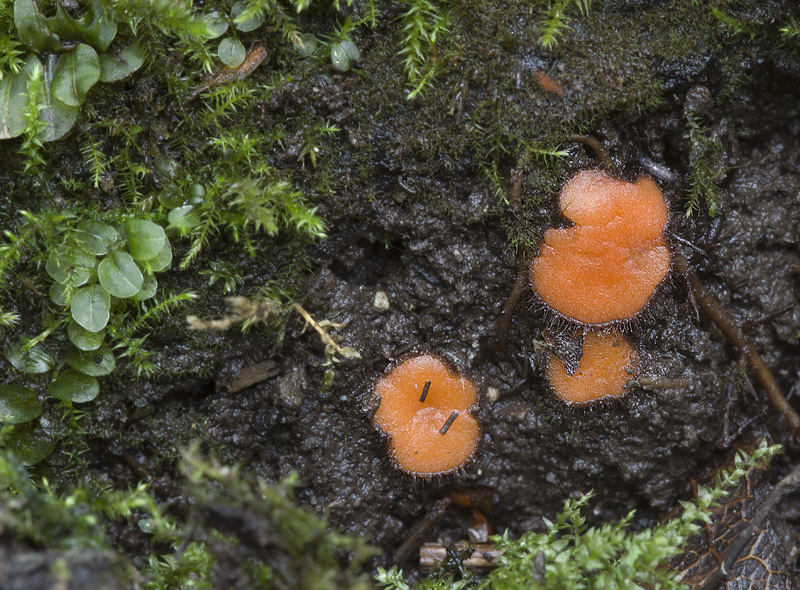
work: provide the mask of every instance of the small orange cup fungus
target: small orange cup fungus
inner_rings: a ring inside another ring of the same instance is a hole
[[[644,177],[633,183],[616,179],[599,170],[585,170],[580,172],[565,185],[560,196],[560,210],[574,225],[566,228],[546,230],[539,256],[532,261],[529,272],[531,286],[545,304],[568,319],[581,323],[596,325],[631,319],[644,308],[658,285],[667,276],[670,265],[670,252],[663,235],[668,219],[668,209],[661,191],[651,179]]]
[[[638,362],[638,355],[619,334],[598,334],[592,331],[584,335],[583,352],[577,370],[573,375],[567,373],[563,361],[551,355],[548,361],[547,371],[549,380],[556,395],[565,402],[572,405],[579,405],[617,398],[625,393],[624,387],[630,379],[634,377]]]
[[[466,463],[476,450],[480,431],[478,421],[470,413],[477,401],[478,393],[473,383],[465,377],[457,375],[438,357],[425,354],[406,359],[377,381],[374,390],[374,403],[378,405],[373,417],[374,424],[390,438],[388,446],[391,458],[399,468],[411,475],[429,477],[454,471]]]

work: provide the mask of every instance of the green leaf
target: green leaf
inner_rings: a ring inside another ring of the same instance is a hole
[[[112,245],[117,241],[119,237],[117,232],[113,227],[99,222],[85,221],[78,225],[79,230],[76,234],[76,240],[84,250],[95,255],[103,255],[107,253]]]
[[[341,49],[345,52],[345,54],[351,63],[357,61],[360,57],[360,52],[358,48],[355,43],[349,40],[343,40],[340,44]]]
[[[20,424],[32,421],[40,416],[43,410],[43,407],[36,392],[32,389],[28,387],[16,384],[10,384],[8,385],[0,385],[0,421],[12,424]]]
[[[197,226],[200,222],[200,220],[192,205],[187,205],[171,210],[168,216],[168,220],[171,226],[180,229],[191,229]]]
[[[55,447],[55,441],[48,436],[38,424],[29,424],[16,425],[4,438],[5,448],[10,449],[17,458],[26,466],[31,466],[39,462],[51,454]]]
[[[67,296],[67,286],[62,284],[55,282],[50,285],[49,294],[50,300],[55,304],[62,307],[66,307],[68,305]]]
[[[122,80],[140,68],[144,62],[144,46],[135,41],[121,52],[118,57],[112,55],[108,53],[101,54],[99,58],[101,67],[100,80],[107,83]]]
[[[98,278],[102,286],[110,295],[120,298],[132,297],[138,293],[142,286],[144,276],[131,255],[123,251],[114,251],[102,261],[98,267]]]
[[[48,274],[53,280],[64,285],[71,280],[74,286],[79,286],[87,282],[90,276],[90,272],[94,267],[95,263],[95,259],[91,256],[76,249],[71,249],[65,246],[60,246],[50,251],[45,267]]]
[[[102,2],[95,1],[90,3],[85,15],[79,20],[72,18],[63,8],[60,3],[56,3],[56,14],[47,21],[49,30],[54,33],[62,40],[67,41],[88,43],[100,52],[106,51],[116,35],[117,29],[117,23],[107,18]]]
[[[127,236],[129,250],[134,259],[138,261],[146,261],[154,258],[163,250],[167,240],[164,230],[161,226],[151,221],[140,219],[129,219],[124,225]]]
[[[350,69],[351,61],[347,54],[346,50],[342,47],[342,43],[333,43],[331,46],[331,62],[336,69],[340,71],[346,71]]]
[[[172,260],[172,252],[170,244],[168,240],[160,253],[153,259],[149,261],[150,270],[153,272],[162,272],[170,268]]]
[[[146,300],[151,298],[155,295],[157,288],[157,282],[155,278],[152,274],[149,274],[144,277],[144,281],[141,289],[134,298],[135,300],[140,301]]]
[[[247,7],[248,3],[244,1],[239,1],[232,7],[231,12],[235,27],[242,32],[249,32],[254,30],[261,26],[264,21],[263,16],[257,14],[247,19],[241,19],[241,16]]]
[[[20,135],[26,128],[25,114],[27,110],[28,95],[27,86],[29,78],[37,66],[41,67],[39,60],[35,55],[28,55],[19,73],[8,72],[0,82],[0,139],[8,139]]]
[[[66,356],[66,362],[74,369],[86,375],[95,377],[108,375],[115,369],[115,358],[110,348],[105,343],[95,351],[82,351],[75,348],[70,349]]]
[[[21,41],[36,53],[40,53],[50,48],[50,40],[51,34],[47,24],[47,20],[39,10],[37,3],[32,0],[16,0],[14,6],[14,23]]]
[[[239,41],[229,37],[227,37],[221,41],[218,48],[218,55],[221,61],[227,66],[231,68],[236,68],[243,63],[246,55],[246,51],[243,44]]]
[[[106,51],[115,37],[117,32],[117,23],[109,18],[102,2],[94,1],[89,5],[89,9],[84,17],[78,21],[78,27],[82,35],[82,39],[90,43],[97,51],[104,52]]]
[[[205,20],[209,30],[208,35],[206,35],[206,39],[213,39],[217,38],[226,32],[228,28],[228,24],[226,20],[220,16],[218,12],[214,11],[204,16],[203,19]]]
[[[8,348],[5,352],[6,359],[18,370],[27,374],[38,374],[46,372],[52,369],[56,365],[51,355],[38,346],[25,350],[24,344],[18,344]]]
[[[54,72],[52,82],[52,92],[55,98],[67,105],[77,107],[82,104],[90,88],[99,81],[101,72],[99,59],[96,52],[91,46],[80,43],[71,51],[62,55],[59,59]]]
[[[42,91],[42,102],[40,116],[45,122],[46,126],[42,135],[42,140],[48,142],[60,139],[69,131],[76,120],[79,112],[79,107],[66,104],[57,98],[53,96],[52,81],[58,61],[57,55],[51,55],[45,60],[44,75],[44,81]]]
[[[105,336],[105,331],[94,332],[90,332],[72,320],[67,326],[67,333],[70,340],[79,350],[90,351],[98,349],[103,343]]]
[[[52,397],[66,401],[81,403],[89,402],[95,399],[99,393],[99,383],[96,377],[88,375],[73,369],[68,369],[60,374],[57,379],[50,384],[49,390]]]
[[[79,289],[73,296],[70,303],[71,314],[74,320],[85,329],[91,332],[99,332],[108,324],[110,305],[110,297],[107,291],[101,285],[95,284],[90,286]]]
[[[306,33],[300,36],[300,44],[295,46],[295,48],[302,57],[309,57],[314,54],[318,46],[318,41],[314,35],[310,33]]]

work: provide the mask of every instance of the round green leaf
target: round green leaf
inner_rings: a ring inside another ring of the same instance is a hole
[[[57,99],[69,106],[77,107],[81,105],[87,93],[92,86],[99,81],[101,72],[100,63],[97,53],[91,46],[81,43],[69,52],[61,56],[55,68],[51,85],[53,94]]]
[[[59,60],[55,54],[50,54],[44,63],[44,78],[42,88],[42,100],[40,106],[40,117],[46,125],[40,139],[48,142],[57,140],[66,135],[76,121],[79,111],[79,106],[68,105],[54,96],[52,85],[56,67]]]
[[[185,195],[190,205],[198,206],[203,203],[206,192],[204,186],[198,183],[195,183],[187,190]]]
[[[143,281],[143,276],[139,268],[131,255],[123,251],[115,251],[103,259],[98,267],[98,278],[101,284],[110,295],[120,298],[132,297],[140,291]]]
[[[16,384],[11,384],[7,385],[0,385],[0,421],[12,424],[20,424],[32,421],[41,415],[43,408],[37,393],[32,389],[28,387]]]
[[[73,296],[70,302],[70,309],[72,317],[77,323],[90,332],[98,332],[105,327],[109,319],[110,301],[110,297],[108,293],[101,285],[93,284],[93,285],[79,289]]]
[[[144,61],[145,54],[143,46],[136,42],[130,45],[117,56],[106,53],[101,54],[99,58],[101,67],[100,80],[107,83],[122,80],[140,68]]]
[[[103,255],[107,253],[112,245],[118,240],[118,232],[112,227],[102,223],[90,221],[86,221],[79,225],[79,231],[76,235],[76,239],[83,249],[92,254],[97,255]]]
[[[171,210],[168,216],[168,220],[171,226],[180,229],[191,229],[199,224],[200,220],[192,205],[187,205]]]
[[[209,39],[213,39],[217,38],[226,32],[228,28],[228,24],[226,20],[220,16],[218,12],[214,11],[202,17],[208,26],[209,31],[206,37]]]
[[[357,61],[360,57],[360,52],[354,42],[349,40],[345,40],[340,43],[340,48],[344,51],[347,57],[351,63]]]
[[[162,272],[170,268],[172,260],[172,252],[170,244],[168,240],[160,253],[153,259],[149,261],[150,270],[153,272]]]
[[[146,300],[151,298],[155,295],[157,287],[157,282],[155,278],[152,274],[148,274],[148,275],[144,277],[144,281],[141,289],[134,298],[135,300],[140,301]]]
[[[6,358],[15,368],[23,373],[30,374],[38,374],[46,372],[52,369],[55,365],[54,361],[50,354],[45,351],[38,345],[26,350],[22,344],[18,344],[8,348],[5,352]]]
[[[25,129],[27,125],[25,118],[27,111],[28,92],[27,91],[28,81],[36,68],[42,69],[41,63],[36,55],[28,55],[19,73],[7,72],[0,82],[0,139],[8,139],[20,135]]]
[[[295,45],[295,48],[302,57],[308,57],[314,54],[318,46],[318,42],[315,36],[309,32],[299,36],[300,44]]]
[[[105,336],[105,331],[91,332],[87,330],[72,320],[67,326],[67,333],[70,340],[79,350],[90,351],[98,349],[103,343]]]
[[[245,20],[240,20],[240,17],[249,3],[243,1],[239,1],[232,7],[231,12],[235,27],[242,32],[249,32],[254,30],[261,26],[264,21],[263,17],[259,14]]]
[[[49,294],[50,300],[55,304],[62,307],[66,307],[68,305],[67,296],[67,286],[55,282],[50,285]]]
[[[95,258],[77,248],[69,248],[65,246],[59,246],[50,251],[45,267],[48,274],[52,279],[59,283],[64,284],[71,280],[74,286],[79,286],[87,282],[90,276],[90,272],[93,268],[95,264]]]
[[[246,51],[243,44],[239,41],[229,37],[227,37],[221,41],[218,48],[218,55],[221,61],[227,66],[231,68],[237,68],[244,60],[246,55]]]
[[[35,52],[38,53],[48,49],[48,40],[50,32],[45,18],[33,0],[16,0],[14,3],[14,23],[21,40],[26,45]]]
[[[46,434],[38,424],[32,423],[17,425],[4,437],[5,448],[11,450],[16,457],[26,466],[31,466],[39,462],[51,454],[55,447],[55,441]]]
[[[50,384],[49,390],[52,397],[66,401],[81,403],[89,402],[95,399],[99,393],[99,381],[94,377],[72,369],[68,369],[60,374],[57,379]]]
[[[129,252],[136,261],[146,261],[155,258],[163,249],[167,241],[166,235],[163,228],[159,225],[151,221],[140,219],[129,219],[124,225],[127,236]]]
[[[115,369],[115,358],[110,348],[105,343],[95,351],[82,351],[75,348],[70,349],[66,356],[66,362],[74,369],[86,375],[95,377],[108,375]]]
[[[335,43],[331,45],[331,62],[336,69],[340,71],[346,71],[350,69],[351,61],[341,43]]]

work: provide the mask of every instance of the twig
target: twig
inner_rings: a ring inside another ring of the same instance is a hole
[[[295,303],[294,307],[304,319],[307,325],[311,325],[319,335],[324,344],[332,349],[343,358],[360,358],[360,356],[354,349],[341,347],[328,333],[303,307]]]
[[[441,521],[453,501],[448,497],[444,497],[439,500],[430,506],[422,519],[413,526],[401,545],[395,553],[392,562],[398,566],[402,566],[414,550],[421,545],[424,539],[438,522]]]
[[[518,258],[517,278],[511,291],[504,305],[502,314],[497,324],[496,332],[494,336],[490,337],[483,343],[479,352],[474,361],[473,365],[479,365],[490,353],[503,351],[507,348],[512,320],[514,312],[523,294],[528,286],[527,259],[521,252]]]
[[[800,432],[800,416],[787,401],[771,371],[763,361],[754,345],[744,334],[729,311],[715,298],[707,291],[695,273],[689,268],[688,263],[683,256],[676,254],[674,258],[676,270],[686,278],[699,306],[703,311],[722,331],[735,346],[743,359],[752,370],[764,388],[772,404],[783,416],[793,433]]]
[[[609,152],[601,142],[594,137],[590,136],[572,135],[567,135],[564,140],[571,142],[579,142],[584,144],[592,149],[599,160],[605,165],[616,171],[616,166],[610,156]]]

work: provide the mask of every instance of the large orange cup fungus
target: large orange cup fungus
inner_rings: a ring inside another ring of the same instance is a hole
[[[470,413],[477,401],[478,393],[473,383],[465,377],[454,374],[441,358],[430,355],[420,355],[404,360],[378,381],[374,389],[374,402],[378,405],[373,417],[374,424],[390,438],[389,451],[392,459],[399,468],[413,475],[427,477],[448,473],[464,465],[476,450],[480,431],[479,423]]]
[[[571,375],[567,373],[563,361],[551,355],[548,361],[548,377],[555,394],[566,403],[576,405],[617,398],[625,393],[624,388],[628,381],[634,377],[638,362],[638,355],[619,334],[598,334],[592,331],[584,336],[582,353],[577,370]]]
[[[669,249],[663,235],[668,219],[668,209],[661,191],[651,179],[644,177],[633,183],[616,179],[599,170],[585,170],[580,172],[565,185],[560,196],[560,209],[564,216],[575,224],[571,227],[546,230],[539,255],[530,264],[530,281],[533,289],[547,306],[572,321],[595,325],[631,319],[644,308],[658,285],[668,274],[670,263]]]

